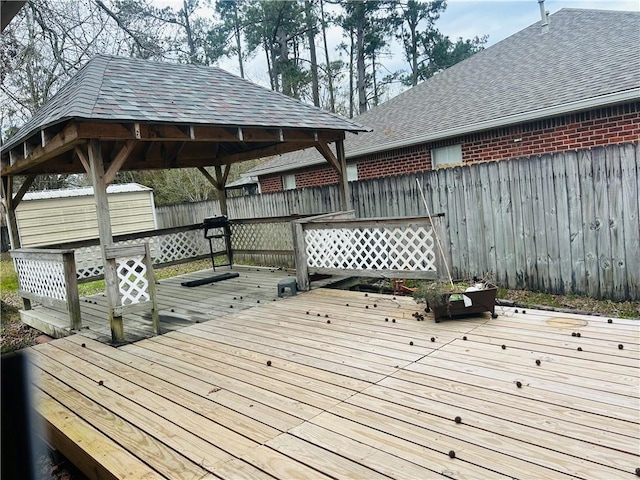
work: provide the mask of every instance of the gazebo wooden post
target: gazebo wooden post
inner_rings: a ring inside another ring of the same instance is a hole
[[[116,316],[113,311],[119,302],[118,283],[115,259],[107,259],[106,247],[113,245],[113,239],[108,200],[106,187],[104,166],[100,141],[92,138],[88,144],[88,158],[94,192],[101,252],[104,268],[105,290],[107,298],[110,324],[113,343],[121,343],[125,340],[122,316]]]
[[[228,212],[226,190],[225,188],[226,184],[226,176],[223,174],[221,166],[217,165],[215,167],[216,180],[215,184],[217,191],[221,214],[228,217]]]
[[[344,145],[344,141],[341,139],[336,141],[336,154],[338,162],[340,166],[339,176],[340,178],[340,197],[343,211],[349,211],[353,209],[349,189],[348,180],[346,159]]]
[[[16,249],[21,248],[21,244],[17,222],[16,214],[16,210],[22,199],[36,178],[36,174],[27,176],[16,194],[13,194],[13,175],[2,176],[2,194],[5,204],[7,225],[12,249]]]
[[[228,210],[227,201],[226,184],[230,170],[230,165],[227,164],[223,173],[222,167],[218,165],[215,166],[216,180],[215,184],[218,192],[218,196],[221,214],[228,218]],[[225,243],[229,265],[233,265],[233,252],[231,244],[231,234],[230,227],[226,227],[224,230],[225,238]]]
[[[13,200],[13,176],[4,176],[2,179],[2,194],[5,206],[6,221],[10,239],[11,249],[16,249],[21,247],[18,231],[15,211],[16,207]]]
[[[32,184],[37,175],[29,175],[25,180],[14,197],[13,190],[13,175],[2,176],[2,193],[5,203],[7,227],[10,239],[11,249],[17,249],[21,248],[21,244],[16,215],[16,210],[24,195]],[[26,298],[22,298],[24,310],[31,310],[31,301]]]
[[[203,167],[198,167],[198,169],[216,189],[221,213],[228,218],[228,212],[226,190],[226,184],[230,170],[230,164],[226,164],[223,172],[222,168],[219,164],[214,166],[216,178],[213,178],[209,172]],[[225,228],[225,242],[228,260],[231,266],[233,263],[233,251],[231,245],[231,237],[230,228]]]

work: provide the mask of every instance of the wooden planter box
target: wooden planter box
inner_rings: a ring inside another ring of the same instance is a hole
[[[497,287],[493,287],[482,290],[466,292],[462,291],[456,291],[448,292],[442,295],[442,303],[436,306],[432,306],[427,302],[425,310],[428,313],[433,310],[435,322],[438,323],[442,317],[452,318],[459,315],[466,315],[480,313],[487,311],[491,313],[493,319],[498,317],[495,311],[495,303],[497,292]],[[472,301],[472,305],[466,307],[463,300],[450,300],[451,295],[465,295]]]

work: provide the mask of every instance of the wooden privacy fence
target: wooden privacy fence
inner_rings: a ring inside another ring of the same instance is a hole
[[[351,194],[356,216],[360,218],[425,216],[425,212],[415,180],[421,182],[432,212],[444,212],[453,274],[457,279],[492,273],[498,283],[509,288],[540,290],[552,293],[578,293],[600,298],[639,300],[640,296],[640,153],[638,145],[633,143],[501,161],[467,165],[414,174],[351,182]],[[336,185],[277,193],[227,199],[230,218],[323,213],[339,210],[339,197]],[[196,222],[217,213],[217,201],[200,204],[158,208],[158,221],[162,227]],[[185,211],[204,208],[196,220],[185,216]]]
[[[293,222],[293,231],[298,289],[308,290],[310,286],[309,273],[320,273],[370,277],[435,279],[443,268],[438,268],[442,261],[436,251],[434,227],[429,219],[422,217],[418,218],[356,219],[353,211],[316,216]],[[442,217],[435,217],[438,222]]]

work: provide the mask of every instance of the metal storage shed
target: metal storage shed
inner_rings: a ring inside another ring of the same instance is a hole
[[[52,190],[26,193],[16,210],[16,216],[21,245],[25,247],[32,247],[57,244],[99,238],[99,233],[93,187]],[[112,228],[115,235],[140,232],[157,229],[154,205],[153,190],[140,184],[131,183],[109,185],[107,191]]]

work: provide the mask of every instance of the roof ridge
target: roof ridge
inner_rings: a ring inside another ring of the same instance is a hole
[[[86,67],[93,63],[96,63],[100,60],[104,60],[101,71],[100,76],[100,81],[99,85],[94,86],[95,91],[94,100],[93,104],[90,109],[90,113],[94,111],[98,101],[102,87],[104,83],[104,74],[111,59],[110,55],[99,54],[90,59],[89,62],[84,66]]]
[[[552,16],[557,14],[557,13],[569,11],[591,12],[600,13],[607,13],[628,14],[640,14],[640,11],[628,10],[603,9],[591,8],[566,7],[564,7],[551,14]]]

